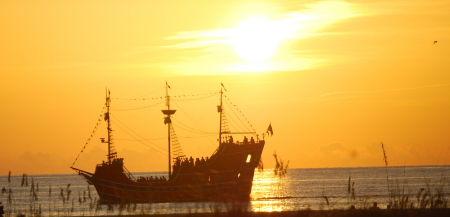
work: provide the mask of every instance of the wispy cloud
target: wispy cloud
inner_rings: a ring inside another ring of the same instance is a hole
[[[397,93],[408,92],[418,90],[426,90],[433,89],[450,86],[450,84],[433,84],[435,85],[430,85],[414,87],[401,88],[387,89],[374,90],[366,91],[347,91],[331,92],[302,100],[307,103],[316,102],[339,103],[345,102],[360,101],[367,101],[367,98],[376,95],[384,94],[389,93]]]
[[[183,59],[196,62],[197,66],[202,68],[201,64],[211,64],[212,62],[227,63],[219,66],[223,68],[215,70],[241,70],[245,71],[284,70],[288,71],[297,70],[313,67],[314,64],[326,62],[318,59],[313,60],[306,57],[298,57],[299,50],[284,50],[276,53],[277,57],[274,57],[264,64],[271,67],[264,66],[254,67],[247,64],[236,64],[236,58],[231,49],[232,45],[231,39],[237,30],[236,28],[227,28],[225,29],[201,30],[179,32],[174,35],[165,38],[170,44],[162,47],[184,56]],[[321,1],[304,5],[288,3],[278,5],[277,10],[284,11],[267,18],[274,22],[274,26],[276,26],[280,36],[280,40],[299,40],[319,35],[330,34],[334,33],[320,31],[332,24],[350,18],[360,15],[350,2],[339,1]],[[190,53],[183,53],[181,52],[189,48]],[[176,63],[179,65],[184,63]]]
[[[223,29],[221,30],[209,30],[187,31],[179,32],[175,35],[164,38],[167,40],[182,40],[187,42],[183,42],[171,45],[164,46],[162,47],[180,49],[200,48],[217,44],[229,43],[232,36],[232,29]]]

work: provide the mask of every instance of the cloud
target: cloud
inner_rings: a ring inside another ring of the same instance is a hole
[[[359,101],[367,101],[373,99],[369,97],[382,95],[398,93],[406,93],[414,91],[435,90],[439,88],[442,88],[450,86],[450,84],[436,84],[423,86],[400,88],[390,89],[382,89],[366,91],[350,91],[330,92],[313,97],[308,98],[302,101],[307,103],[314,102],[320,102],[337,103]],[[409,105],[413,105],[410,103],[403,103],[403,104],[396,100],[396,105],[402,105],[404,106]],[[405,100],[403,97],[401,100]],[[384,98],[387,100],[389,98]]]
[[[298,56],[298,50],[294,50],[290,49],[277,52],[271,61],[265,62],[263,66],[256,66],[241,63],[237,63],[238,60],[232,49],[232,38],[239,30],[238,27],[232,28],[205,30],[183,31],[174,34],[163,39],[173,43],[161,47],[168,49],[179,60],[187,60],[184,62],[177,62],[177,66],[184,65],[174,70],[191,70],[193,67],[216,71],[260,71],[277,70],[286,71],[301,70],[313,67],[326,62],[325,60]],[[317,35],[334,34],[334,33],[321,31],[328,26],[339,21],[361,15],[356,10],[351,3],[340,1],[321,1],[305,5],[297,3],[293,5],[290,3],[281,4],[276,8],[284,8],[285,11],[266,18],[272,21],[276,27],[276,31],[279,36],[280,41],[289,40],[298,40],[316,36]],[[189,54],[183,51],[189,49]],[[293,8],[295,9],[285,10],[288,8]],[[210,66],[215,64],[215,68]]]
[[[348,151],[349,157],[352,159],[356,159],[358,158],[360,154],[358,150],[359,149],[354,148],[350,148]]]
[[[331,143],[327,145],[323,146],[321,146],[319,150],[323,156],[328,158],[333,157],[337,157],[333,160],[339,161],[344,160],[342,159],[349,160],[357,160],[360,154],[359,150],[356,148],[348,147],[344,144],[339,142],[334,142],[336,143]]]
[[[296,7],[301,7],[301,9],[287,12],[286,13],[269,17],[272,21],[279,31],[285,31],[282,39],[299,39],[314,36],[316,32],[333,23],[338,22],[341,20],[357,16],[358,14],[351,5],[350,3],[339,1],[322,1],[304,6],[296,5]],[[182,49],[196,47],[202,47],[206,44],[212,45],[216,43],[229,42],[237,28],[229,28],[227,29],[199,30],[178,32],[174,35],[164,38],[167,40],[196,40],[194,41],[166,46],[165,47],[177,48]],[[226,40],[209,40],[213,38],[217,38],[228,39]],[[325,33],[317,33],[322,35]],[[186,46],[187,44],[191,46]]]
[[[46,171],[46,173],[54,174],[59,173],[69,173],[70,169],[69,167],[71,163],[70,160],[60,155],[40,152],[35,153],[28,151],[22,153],[22,155],[18,156],[17,159],[13,159],[13,162],[17,162],[17,164],[11,166],[11,170],[15,171],[15,173],[40,174],[42,171]]]
[[[343,152],[347,150],[347,148],[341,143],[333,143],[323,146],[320,147],[320,152],[327,154],[333,154]]]
[[[134,172],[138,171],[142,172],[153,171],[164,171],[168,170],[167,165],[163,162],[167,162],[167,157],[160,154],[151,149],[147,149],[142,151],[138,151],[129,149],[124,149],[120,151],[120,157],[123,157],[125,159],[124,163],[126,164],[127,168]]]

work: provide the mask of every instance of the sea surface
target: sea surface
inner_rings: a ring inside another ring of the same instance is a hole
[[[300,168],[288,169],[286,177],[275,177],[273,170],[255,171],[252,193],[252,199],[251,203],[231,204],[209,203],[172,203],[119,205],[113,206],[101,205],[97,204],[98,196],[93,186],[89,186],[83,178],[77,174],[31,175],[16,174],[0,176],[0,188],[4,189],[0,195],[0,200],[5,208],[5,216],[16,216],[21,213],[30,216],[94,216],[111,215],[191,213],[225,211],[239,207],[243,209],[262,212],[330,209],[346,209],[353,205],[357,208],[368,208],[376,201],[381,209],[392,201],[408,198],[408,204],[413,203],[414,206],[422,202],[423,195],[427,193],[436,199],[439,196],[450,199],[450,165],[446,166],[420,166],[386,167],[330,168],[320,168],[308,169]],[[141,176],[164,176],[167,172],[143,172],[132,174],[136,177]]]

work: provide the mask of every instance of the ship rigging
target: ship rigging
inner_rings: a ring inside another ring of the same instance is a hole
[[[171,97],[169,93],[170,86],[166,82],[165,91],[165,109],[162,110],[164,123],[167,127],[168,179],[163,178],[156,181],[148,177],[140,177],[136,179],[125,167],[123,158],[119,158],[115,149],[110,118],[111,95],[108,89],[104,111],[101,116],[107,123],[107,141],[102,137],[102,143],[108,143],[107,161],[97,165],[94,173],[89,172],[73,167],[78,158],[92,138],[98,127],[98,123],[82,150],[75,160],[71,167],[90,184],[94,185],[102,203],[145,202],[171,202],[196,201],[243,200],[248,200],[250,196],[254,171],[259,162],[265,144],[265,140],[260,140],[254,131],[240,132],[231,132],[223,105],[224,89],[223,83],[219,93],[220,97],[217,109],[219,116],[219,129],[218,146],[212,154],[200,160],[186,157],[181,149],[172,124],[172,117],[176,111],[171,108]],[[245,135],[242,142],[234,141],[232,134],[249,134],[253,135],[249,140]]]

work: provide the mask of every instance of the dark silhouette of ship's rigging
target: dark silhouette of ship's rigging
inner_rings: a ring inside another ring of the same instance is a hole
[[[167,109],[161,111],[165,114],[164,121],[168,129],[168,178],[153,179],[153,177],[140,177],[136,179],[125,167],[123,158],[119,158],[115,150],[112,137],[112,128],[110,120],[110,108],[111,98],[108,90],[106,97],[106,112],[103,119],[107,122],[108,139],[102,137],[102,142],[108,144],[107,160],[97,165],[94,174],[74,167],[70,167],[84,178],[89,184],[94,185],[99,196],[101,203],[109,203],[113,204],[124,203],[147,203],[176,202],[211,201],[223,201],[250,200],[253,179],[255,169],[258,165],[265,143],[264,139],[260,140],[255,132],[230,132],[226,122],[225,109],[222,103],[223,92],[221,87],[219,104],[217,108],[219,115],[219,129],[218,146],[214,153],[205,158],[195,160],[187,157],[179,150],[175,149],[171,151],[171,143],[174,139],[172,134],[173,128],[171,117],[177,111],[170,108],[170,98],[168,91],[169,87],[166,83],[166,94],[165,98]],[[249,140],[246,136],[242,142],[233,141],[233,134],[250,134],[256,137]]]

